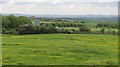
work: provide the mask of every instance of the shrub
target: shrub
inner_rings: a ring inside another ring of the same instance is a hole
[[[101,29],[100,31],[103,35],[105,33],[105,29]]]
[[[18,33],[21,34],[35,34],[36,33],[36,29],[35,26],[26,24],[25,25],[21,25],[18,30]]]
[[[81,33],[90,33],[92,31],[90,29],[85,26],[81,26],[79,29]]]

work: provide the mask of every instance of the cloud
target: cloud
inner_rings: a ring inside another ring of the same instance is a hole
[[[78,15],[79,13],[79,15],[83,14],[81,15],[90,14],[100,14],[113,15],[117,15],[118,8],[117,1],[119,0],[113,0],[115,1],[111,0],[28,0],[30,1],[26,0],[2,0],[0,4],[0,9],[2,9],[2,13],[20,13],[35,14],[67,14]],[[92,2],[89,2],[90,1]]]

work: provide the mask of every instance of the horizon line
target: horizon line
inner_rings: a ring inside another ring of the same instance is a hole
[[[1,13],[1,14],[27,14],[27,15],[108,15],[108,14],[55,14],[55,13],[44,13],[44,14],[35,14],[35,13]],[[113,15],[113,14],[109,14],[109,15]],[[115,15],[115,14],[114,14]]]

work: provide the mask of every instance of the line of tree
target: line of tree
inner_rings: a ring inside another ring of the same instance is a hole
[[[85,34],[114,34],[115,35],[119,33],[113,30],[108,30],[107,32],[104,28],[98,31],[98,30],[94,31],[90,31],[92,30],[84,25],[80,26],[82,27],[79,27],[78,31],[77,29],[68,29],[62,28],[58,28],[54,26],[50,26],[46,27],[45,25],[36,26],[32,25],[21,25],[23,26],[19,27],[18,33],[21,34],[46,34],[57,33],[61,33],[74,34],[82,34],[80,33]]]
[[[105,34],[107,33],[112,34],[116,34],[118,33],[114,31],[110,31],[106,32],[105,29],[101,29],[100,31],[94,31],[94,32],[84,24],[86,22],[82,21],[80,25],[80,23],[74,23],[70,22],[72,23],[67,23],[63,22],[59,23],[55,22],[57,23],[41,23],[40,25],[36,26],[34,25],[28,17],[22,16],[18,16],[18,17],[13,15],[5,16],[0,15],[1,18],[2,16],[2,33],[5,34],[44,34],[57,33],[61,33],[74,34],[78,34],[82,33],[87,34],[85,33],[90,34],[92,33],[97,34]],[[79,28],[78,30],[74,29],[66,29],[63,27],[75,27]]]
[[[99,27],[109,28],[118,29],[119,25],[118,27],[118,24],[112,24],[108,23],[110,24],[106,23],[98,23],[96,26],[96,28]]]
[[[32,24],[32,23],[29,19],[28,17],[22,16],[17,17],[13,15],[5,16],[0,15],[2,18],[2,32],[5,33],[11,33],[11,34],[13,33],[17,33],[18,29],[20,25],[28,24]]]
[[[41,23],[41,26],[43,24],[47,27],[51,26],[55,26],[56,28],[56,26],[61,27],[79,27],[83,25],[79,23],[72,23],[68,22],[70,23],[66,22],[57,22],[55,23]]]

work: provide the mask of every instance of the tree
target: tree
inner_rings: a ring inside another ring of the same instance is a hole
[[[14,15],[11,15],[7,16],[7,18],[9,21],[8,27],[11,28],[15,28],[15,29],[19,27],[18,24],[17,16],[16,18]]]
[[[103,35],[105,33],[105,29],[101,29],[100,33],[101,32]]]
[[[81,21],[81,23],[85,23],[85,21]]]
[[[24,24],[32,24],[32,22],[28,18],[24,16],[19,16],[19,17],[17,17],[13,15],[3,16],[1,14],[0,17],[2,17],[2,28],[4,28],[4,29],[2,29],[3,33],[10,33],[11,35],[12,33],[17,33],[18,29],[20,25],[24,25]],[[11,32],[11,33],[10,32]]]
[[[19,23],[21,23],[18,25],[27,24],[32,24],[31,20],[27,17],[23,16],[20,16],[17,18]]]
[[[92,31],[84,25],[79,28],[79,29],[81,33],[90,33]]]
[[[18,30],[19,34],[35,34],[36,32],[36,27],[35,27],[31,24],[27,25],[29,24],[23,24],[25,25],[21,25]]]
[[[7,18],[6,16],[2,16],[2,28],[9,29],[9,26],[8,26],[10,22]]]

